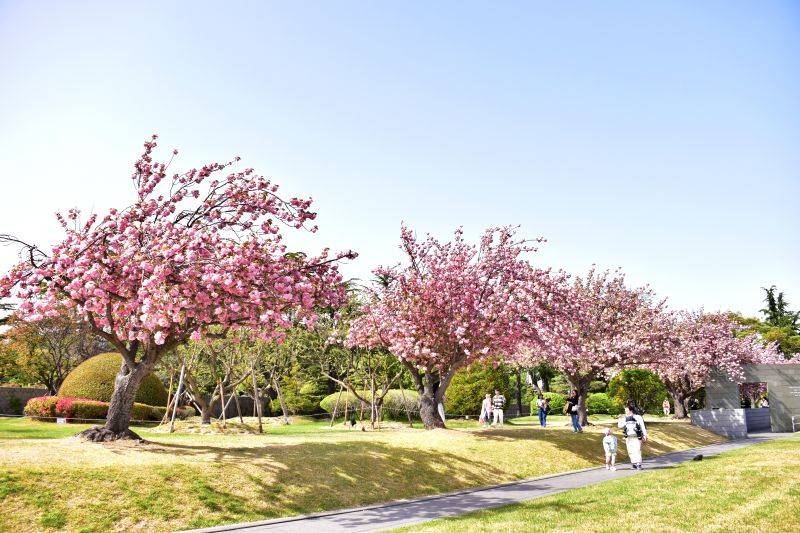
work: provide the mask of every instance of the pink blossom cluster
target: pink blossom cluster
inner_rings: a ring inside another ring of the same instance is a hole
[[[384,347],[401,360],[420,368],[445,370],[478,361],[502,360],[506,354],[516,351],[519,343],[546,347],[556,345],[573,307],[568,301],[564,273],[533,268],[522,255],[536,250],[532,243],[516,239],[514,229],[506,227],[486,230],[478,247],[467,243],[461,230],[456,231],[452,241],[443,243],[430,236],[420,242],[413,232],[404,226],[401,231],[401,248],[408,261],[403,265],[375,270],[375,274],[387,283],[373,291],[362,315],[354,320],[349,330],[347,344]]]
[[[683,379],[695,384],[705,383],[712,370],[716,369],[735,378],[742,376],[742,364],[781,364],[786,362],[773,344],[764,345],[759,339],[753,336],[740,337],[733,334],[742,328],[726,314],[698,312],[670,313],[669,319],[661,324],[661,332],[665,348],[661,357],[651,359],[645,363],[667,380],[674,381]]]
[[[662,314],[664,303],[655,301],[653,292],[647,287],[629,288],[621,272],[597,272],[593,269],[584,277],[575,277],[568,295],[576,310],[571,316],[567,326],[569,333],[558,337],[560,342],[539,349],[523,346],[514,358],[519,364],[530,365],[545,361],[571,376],[587,376],[588,380],[593,376],[621,367],[642,354],[657,349],[655,340],[651,334],[653,324]]]
[[[234,162],[210,164],[168,177],[168,163],[154,162],[152,154],[157,142],[154,135],[136,164],[132,179],[136,187],[137,201],[126,209],[112,209],[100,219],[94,214],[81,224],[78,210],[70,210],[67,216],[57,215],[65,232],[64,240],[43,257],[18,264],[0,280],[0,298],[13,296],[23,299],[19,311],[23,318],[35,320],[56,314],[60,301],[79,310],[97,331],[105,333],[114,343],[143,348],[177,344],[202,337],[211,324],[229,328],[250,327],[280,340],[282,328],[290,326],[286,313],[294,314],[311,326],[316,318],[315,307],[340,305],[345,296],[337,263],[342,259],[356,257],[352,251],[330,255],[326,250],[317,258],[289,252],[281,239],[280,227],[303,228],[317,216],[309,210],[312,200],[296,198],[284,200],[277,195],[278,186],[249,168],[238,172],[227,171]]]

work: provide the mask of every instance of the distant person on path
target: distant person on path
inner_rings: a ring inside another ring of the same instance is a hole
[[[696,398],[692,398],[689,402],[689,410],[698,410],[699,408],[699,402]]]
[[[648,436],[644,421],[642,417],[636,413],[633,405],[629,403],[625,405],[625,415],[620,417],[618,423],[618,427],[623,429],[623,435],[628,453],[633,469],[642,469],[642,460],[641,447],[642,443],[647,441]]]
[[[607,428],[605,431],[605,435],[602,441],[605,455],[606,470],[616,471],[615,465],[618,442],[616,437],[613,433],[613,428]]]
[[[670,404],[667,398],[666,397],[664,401],[662,404],[664,415],[665,416],[669,416],[670,412]]]
[[[767,408],[769,407],[769,403],[767,398],[764,398],[761,403],[761,407],[763,408]]]
[[[487,429],[491,425],[493,408],[492,407],[492,399],[491,394],[487,392],[482,402],[481,408],[480,421]]]
[[[567,413],[571,418],[573,428],[573,432],[582,432],[582,428],[578,420],[578,396],[577,391],[573,389],[567,399],[567,402],[565,408]]]
[[[536,403],[538,410],[538,414],[539,420],[541,427],[546,427],[546,419],[547,415],[548,399],[544,398],[542,393],[539,393],[537,398]]]
[[[506,398],[500,393],[499,389],[496,389],[494,397],[492,399],[493,414],[494,416],[493,421],[493,425],[497,425],[499,420],[499,425],[502,426],[504,425],[504,414],[503,410],[505,405]]]

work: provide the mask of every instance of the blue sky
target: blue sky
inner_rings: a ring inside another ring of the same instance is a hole
[[[284,193],[314,197],[321,230],[316,236],[294,238],[298,248],[352,248],[362,255],[344,270],[348,276],[366,278],[373,267],[398,261],[399,223],[445,238],[459,225],[475,240],[485,227],[520,223],[524,235],[549,239],[532,262],[583,274],[594,262],[601,268],[623,267],[633,284],[648,283],[676,308],[734,309],[753,315],[761,307],[760,287],[775,284],[800,308],[800,238],[796,227],[800,186],[800,5],[789,2],[575,2],[567,4],[547,2],[168,2],[0,2],[0,178],[3,188],[0,231],[51,245],[60,235],[52,212],[73,207],[98,211],[131,203],[130,167],[150,132],[159,132],[162,149],[180,148],[179,168],[242,155],[243,161],[282,185]],[[0,248],[0,270],[14,263],[14,251]]]

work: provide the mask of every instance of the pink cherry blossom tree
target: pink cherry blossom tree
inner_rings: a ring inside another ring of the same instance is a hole
[[[593,269],[584,277],[574,277],[569,297],[579,311],[571,314],[568,330],[558,337],[559,342],[545,345],[545,349],[525,347],[517,354],[517,362],[528,366],[542,362],[547,362],[562,372],[569,385],[578,392],[578,415],[582,424],[588,423],[586,403],[591,382],[612,371],[627,366],[631,366],[653,346],[652,325],[663,308],[663,302],[656,302],[652,291],[646,287],[628,288],[623,273],[606,271],[598,273]]]
[[[95,441],[137,437],[128,429],[134,396],[142,380],[168,352],[191,339],[197,340],[211,334],[212,325],[224,334],[238,328],[251,328],[264,338],[282,339],[281,329],[289,326],[288,312],[311,328],[316,319],[315,306],[336,306],[345,300],[337,263],[342,259],[356,256],[351,251],[330,256],[327,250],[317,257],[288,252],[281,235],[281,228],[317,230],[308,226],[315,218],[310,199],[293,198],[286,200],[277,195],[278,186],[249,168],[235,172],[230,168],[236,161],[210,164],[181,173],[168,174],[169,163],[154,162],[155,135],[134,166],[135,203],[123,209],[111,209],[103,218],[93,215],[83,222],[75,208],[65,217],[56,215],[66,235],[49,253],[7,235],[1,240],[24,245],[24,259],[0,280],[0,297],[20,297],[19,314],[29,321],[56,314],[61,303],[76,308],[96,333],[109,341],[122,355],[124,361],[116,381],[105,427],[86,431],[84,436]]]
[[[705,313],[700,311],[674,313],[670,315],[670,322],[661,323],[664,341],[661,356],[644,363],[660,375],[673,399],[675,418],[686,418],[689,401],[699,393],[713,370],[718,370],[735,377],[741,375],[741,365],[749,363],[786,363],[773,345],[764,345],[753,337],[738,337],[733,334],[741,327],[724,313]]]
[[[384,347],[400,360],[412,376],[420,396],[420,414],[426,429],[439,428],[445,425],[437,413],[437,405],[442,402],[453,375],[458,369],[475,361],[501,361],[515,351],[522,340],[535,346],[552,344],[567,305],[563,274],[534,268],[523,257],[523,253],[535,251],[533,243],[516,238],[513,228],[494,228],[486,231],[477,247],[466,242],[462,230],[456,231],[452,241],[443,243],[429,236],[421,243],[412,231],[403,226],[401,233],[401,248],[407,258],[405,264],[390,268],[379,268],[375,272],[382,283],[372,292],[362,314],[351,323],[347,341],[350,346]]]

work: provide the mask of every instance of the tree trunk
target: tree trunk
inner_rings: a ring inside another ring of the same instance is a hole
[[[416,387],[420,397],[419,400],[420,417],[426,429],[446,428],[445,424],[438,412],[438,405],[442,400],[448,387],[453,375],[460,365],[455,364],[451,366],[443,376],[435,374],[433,368],[428,368],[424,376],[412,363],[403,362],[413,377]],[[437,380],[441,376],[438,382],[438,387],[434,393],[434,387],[437,382]]]
[[[589,425],[588,416],[587,400],[588,396],[589,385],[594,377],[593,373],[589,375],[572,374],[574,375],[565,374],[565,376],[572,389],[576,390],[578,394],[578,417],[579,423],[583,426]]]
[[[685,419],[688,415],[688,395],[683,391],[679,385],[669,380],[664,380],[666,387],[672,398],[673,402],[674,413],[673,418],[678,419]]]
[[[521,370],[517,368],[516,377],[516,398],[518,410],[518,416],[521,417],[523,416],[522,407],[522,389]]]
[[[115,387],[112,394],[105,426],[96,426],[79,433],[79,437],[96,442],[128,439],[143,440],[129,428],[134,400],[140,385],[146,375],[152,370],[151,365],[146,364],[142,361],[131,368],[124,362],[115,380]]]

